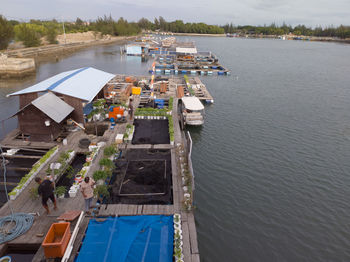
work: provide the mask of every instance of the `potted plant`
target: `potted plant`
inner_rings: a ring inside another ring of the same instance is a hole
[[[174,227],[175,231],[177,230],[181,230],[181,223],[174,223]]]
[[[105,185],[97,185],[95,189],[94,190],[94,194],[100,201],[101,203],[103,199],[109,197],[110,194],[108,190],[108,186],[104,184]]]
[[[64,198],[64,196],[66,192],[66,187],[62,186],[58,186],[57,188],[56,186],[55,192],[58,198]]]
[[[174,247],[174,255],[175,259],[183,259],[182,248],[180,247]]]
[[[107,158],[102,158],[99,162],[100,166],[104,167],[105,169],[112,170],[116,167],[115,166],[112,160],[111,160]]]
[[[114,155],[117,151],[114,145],[110,145],[112,146],[108,146],[104,148],[104,154],[106,157],[110,157]]]
[[[108,176],[108,173],[106,171],[102,170],[98,170],[93,173],[93,179],[96,181],[97,185],[103,185],[104,183],[104,182]]]
[[[174,215],[174,223],[178,224],[181,223],[181,215],[177,213],[175,214]]]

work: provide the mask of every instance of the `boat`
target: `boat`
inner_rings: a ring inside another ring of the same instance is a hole
[[[185,126],[186,125],[199,126],[204,124],[204,116],[203,118],[204,111],[204,107],[203,105],[197,97],[191,96],[189,97],[184,97],[181,99],[182,103],[182,114]]]

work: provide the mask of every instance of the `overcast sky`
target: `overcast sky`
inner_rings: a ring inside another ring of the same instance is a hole
[[[294,26],[298,24],[304,24],[312,27],[319,25],[324,26],[333,25],[337,26],[341,24],[350,25],[350,0],[231,0],[171,0],[173,1],[165,0],[0,0],[0,13],[9,19],[24,20],[32,18],[37,19],[75,20],[77,16],[84,20],[93,20],[100,16],[111,14],[113,18],[123,17],[130,21],[136,21],[142,17],[149,18],[152,22],[155,17],[163,16],[168,21],[180,19],[186,22],[204,22],[210,24],[223,24],[232,22],[236,25],[262,25],[274,22],[279,25],[285,22]]]

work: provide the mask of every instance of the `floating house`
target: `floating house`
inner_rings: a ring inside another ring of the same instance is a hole
[[[29,140],[36,141],[51,141],[57,138],[62,130],[65,120],[69,118],[82,125],[85,124],[84,114],[90,113],[88,111],[92,109],[91,103],[95,98],[104,98],[103,88],[115,75],[90,67],[86,67],[61,73],[20,91],[7,95],[10,96],[19,96],[19,111],[10,117],[18,116],[19,128],[20,132]]]

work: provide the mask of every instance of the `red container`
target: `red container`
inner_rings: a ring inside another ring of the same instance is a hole
[[[61,223],[53,223],[50,228],[42,244],[44,251],[45,257],[48,258],[52,258],[63,257],[71,236],[70,229],[70,223],[68,222],[63,222]]]

